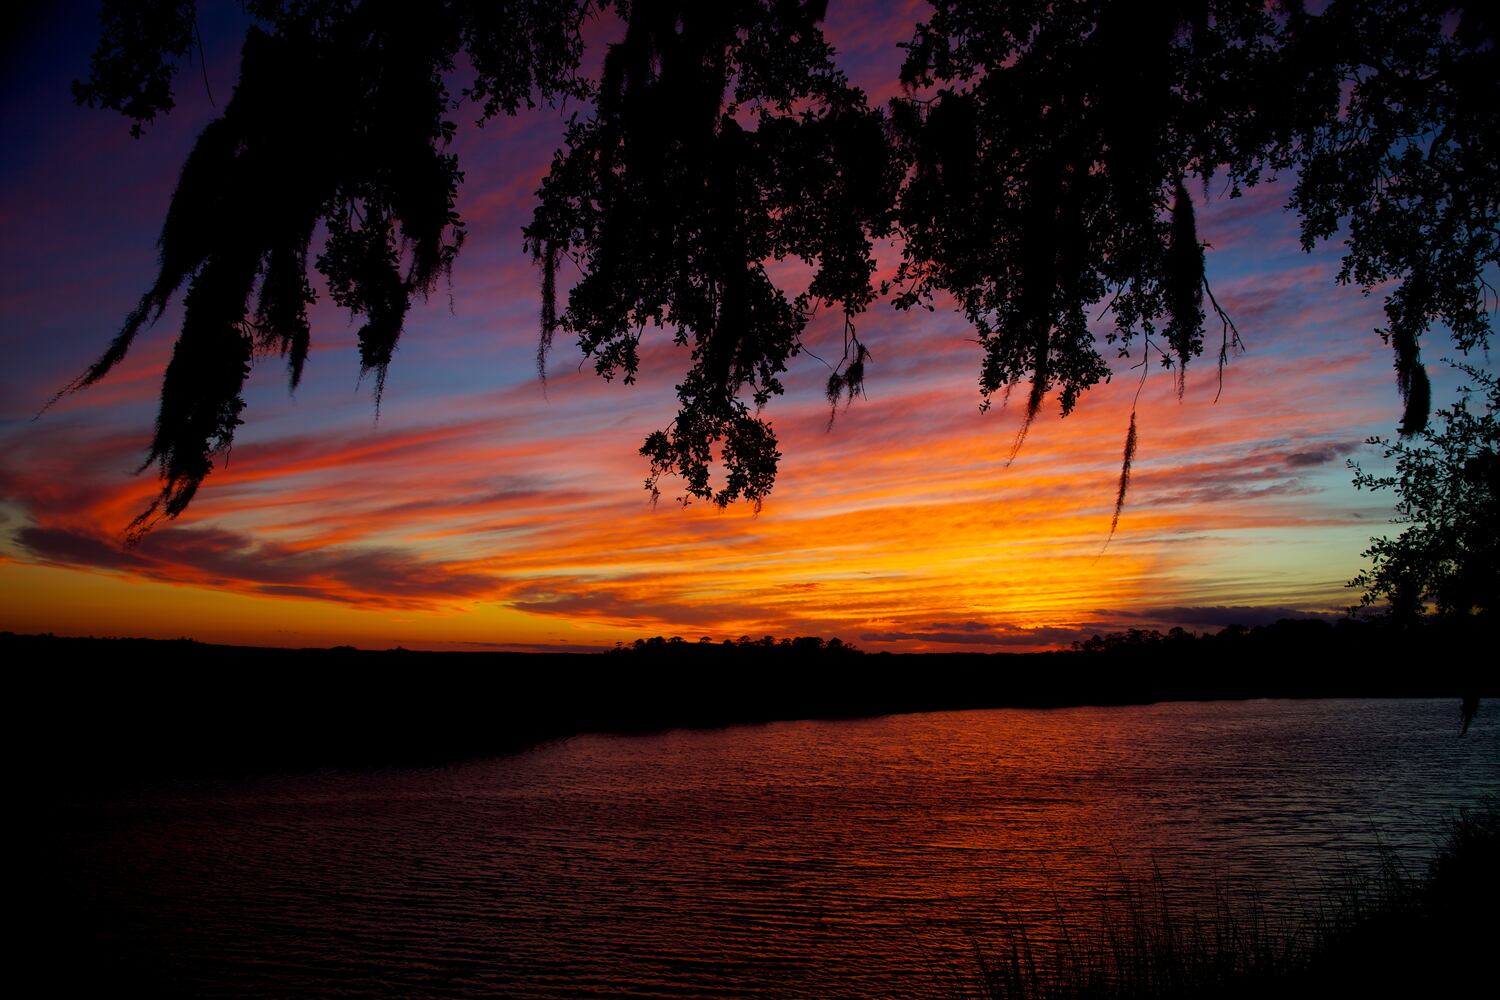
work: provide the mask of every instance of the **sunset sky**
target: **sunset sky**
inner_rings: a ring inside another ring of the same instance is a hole
[[[120,115],[72,106],[68,83],[86,73],[97,30],[92,4],[58,4],[22,26],[0,66],[0,345],[0,630],[175,637],[234,643],[451,649],[604,647],[643,636],[836,635],[866,650],[1031,650],[1126,626],[1209,628],[1345,609],[1369,536],[1386,531],[1391,497],[1354,491],[1346,460],[1383,467],[1367,436],[1393,433],[1400,407],[1388,351],[1373,331],[1382,321],[1380,297],[1335,284],[1339,246],[1301,253],[1284,183],[1266,185],[1237,200],[1194,189],[1212,286],[1249,347],[1229,366],[1216,404],[1215,327],[1179,402],[1169,373],[1154,366],[1142,393],[1132,492],[1115,538],[1106,543],[1136,373],[1126,360],[1064,420],[1050,400],[1009,466],[1021,406],[979,412],[979,346],[952,308],[905,314],[879,303],[858,328],[874,357],[862,398],[828,424],[824,365],[806,354],[792,360],[787,394],[768,407],[783,453],[778,481],[763,510],[678,505],[671,482],[654,509],[643,489],[642,438],[670,421],[688,354],[665,334],[644,350],[639,384],[604,383],[569,342],[555,346],[545,392],[535,373],[538,277],[520,242],[539,181],[560,139],[563,113],[553,108],[461,130],[455,148],[466,176],[458,204],[470,232],[448,287],[412,310],[375,420],[371,381],[360,383],[354,324],[323,295],[313,314],[313,346],[301,388],[289,396],[281,358],[262,358],[247,387],[246,424],[186,514],[127,549],[121,535],[158,489],[153,469],[134,475],[150,441],[161,377],[181,317],[180,298],[104,383],[37,411],[101,352],[154,275],[156,237],[183,157],[214,111],[196,62],[178,75],[178,109],[134,141]],[[901,42],[924,6],[891,3],[881,18],[863,4],[833,3],[827,27],[848,73],[879,103],[895,94]],[[243,24],[237,4],[204,4],[208,87],[220,108],[232,91]],[[1437,330],[1423,352],[1442,406],[1455,383],[1440,359],[1457,353]],[[804,342],[821,357],[839,354],[841,319],[830,311],[815,321]]]

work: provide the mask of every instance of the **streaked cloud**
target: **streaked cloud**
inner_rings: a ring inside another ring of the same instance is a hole
[[[784,452],[778,483],[762,513],[712,508],[645,502],[640,441],[671,421],[686,354],[665,331],[647,331],[637,386],[602,382],[568,342],[555,345],[545,389],[534,377],[537,277],[517,235],[559,134],[556,111],[460,134],[469,236],[450,290],[413,309],[376,423],[347,317],[323,300],[314,311],[313,357],[296,396],[287,394],[280,358],[261,358],[247,391],[246,425],[186,515],[126,549],[120,534],[156,491],[150,470],[138,475],[179,313],[171,309],[109,380],[30,418],[105,345],[150,275],[156,231],[182,157],[211,108],[195,96],[138,144],[108,115],[71,107],[62,70],[5,94],[5,108],[37,126],[37,142],[11,148],[0,163],[0,342],[10,362],[0,380],[0,584],[9,588],[0,627],[38,632],[98,619],[159,636],[206,630],[245,641],[482,648],[595,648],[645,635],[836,634],[873,649],[1040,649],[1130,624],[1210,628],[1226,616],[1330,613],[1345,604],[1363,540],[1385,517],[1384,499],[1352,491],[1343,460],[1372,457],[1357,442],[1392,429],[1400,407],[1379,337],[1380,303],[1336,287],[1337,247],[1301,255],[1280,187],[1256,189],[1240,200],[1208,198],[1199,214],[1216,295],[1233,314],[1250,349],[1219,374],[1210,356],[1193,363],[1180,401],[1168,373],[1148,368],[1137,415],[1141,441],[1120,531],[1107,539],[1123,440],[1141,372],[1139,355],[1115,360],[1115,375],[1063,421],[1049,404],[1010,463],[1020,415],[999,405],[980,413],[974,335],[949,308],[902,313],[881,305],[857,320],[873,356],[863,397],[828,421],[825,366],[809,353],[793,360],[787,395],[767,407]],[[832,38],[883,99],[912,11],[894,4],[885,17],[835,15]],[[824,314],[806,332],[810,353],[838,355],[843,320]]]

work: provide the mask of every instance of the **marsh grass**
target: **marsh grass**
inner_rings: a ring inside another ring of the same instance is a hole
[[[1000,1000],[1172,1000],[1183,998],[1454,996],[1471,991],[1488,996],[1496,978],[1495,951],[1500,933],[1500,806],[1490,798],[1458,815],[1437,855],[1425,869],[1413,872],[1389,849],[1374,870],[1325,882],[1299,916],[1275,914],[1257,897],[1218,892],[1209,904],[1187,905],[1157,869],[1144,878],[1121,877],[1092,922],[1070,922],[1059,908],[1043,941],[1018,925],[996,944],[975,947],[976,974],[955,989],[956,996]]]

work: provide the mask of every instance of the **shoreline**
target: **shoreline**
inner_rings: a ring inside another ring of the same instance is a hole
[[[542,742],[587,733],[631,733],[808,719],[834,719],[976,709],[1031,709],[1269,698],[1452,698],[1457,735],[1461,694],[1497,695],[1496,683],[1455,665],[1396,673],[1359,658],[1310,667],[1305,649],[1268,663],[1260,648],[1205,664],[1195,643],[1181,648],[1138,647],[1108,652],[799,655],[689,647],[678,655],[372,651],[221,646],[182,640],[68,638],[0,635],[22,740],[56,777],[117,783],[159,778],[293,772],[328,767],[372,767],[435,763],[516,752]]]

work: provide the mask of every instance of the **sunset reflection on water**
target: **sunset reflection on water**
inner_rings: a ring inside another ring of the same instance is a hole
[[[1273,910],[1288,909],[1340,869],[1370,863],[1380,842],[1419,860],[1454,807],[1500,788],[1495,724],[1483,715],[1468,738],[1457,738],[1456,701],[1256,702],[1033,711],[999,710],[780,723],[638,736],[582,735],[517,755],[443,767],[178,785],[146,795],[67,806],[59,820],[68,863],[64,895],[91,953],[132,980],[201,995],[788,996],[945,995],[1006,926],[1026,925],[1044,941],[1057,915],[1086,922],[1121,876],[1156,869],[1185,906],[1219,889],[1257,892]]]

